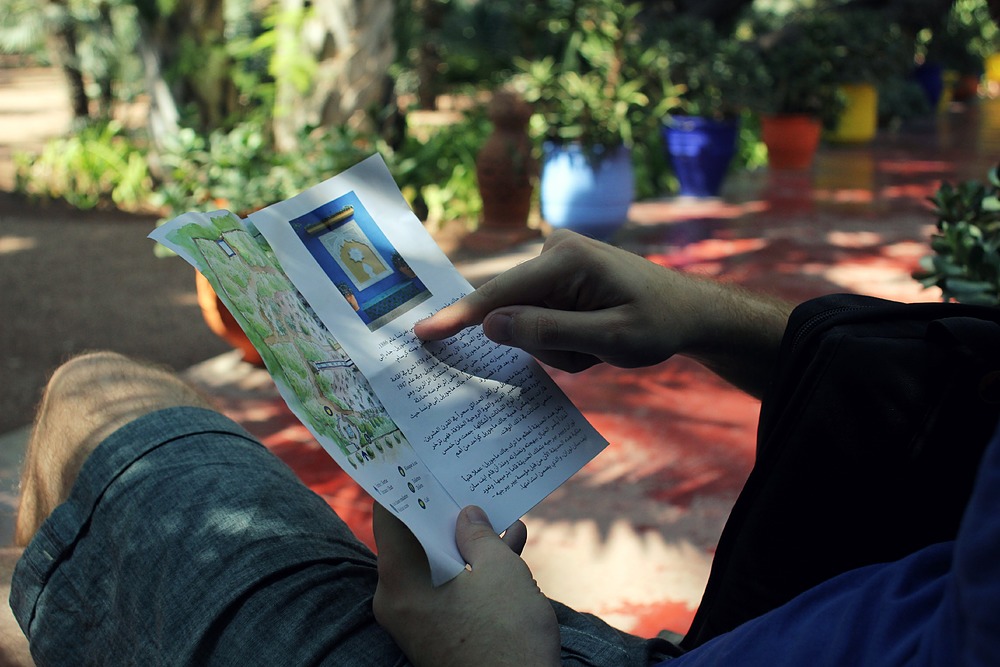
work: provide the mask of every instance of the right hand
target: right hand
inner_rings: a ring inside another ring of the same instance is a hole
[[[539,256],[503,273],[459,301],[415,325],[415,334],[423,340],[439,340],[453,335],[464,328],[482,323],[486,336],[496,342],[521,348],[549,365],[574,373],[601,362],[624,368],[657,364],[693,344],[702,328],[701,312],[712,303],[705,301],[705,291],[717,288],[708,282],[679,274],[615,247],[559,229],[548,238]]]

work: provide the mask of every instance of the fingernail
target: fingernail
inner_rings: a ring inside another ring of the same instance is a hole
[[[418,321],[414,324],[413,333],[418,337],[420,337],[418,330],[425,327],[429,324],[433,317],[433,315]]]
[[[491,526],[491,522],[483,510],[477,506],[468,506],[464,511],[466,519],[471,523]]]
[[[509,343],[513,338],[513,318],[509,315],[501,313],[497,313],[489,316],[484,323],[484,331],[487,337],[498,343]]]

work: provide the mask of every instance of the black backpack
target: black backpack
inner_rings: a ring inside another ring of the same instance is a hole
[[[1000,418],[1000,309],[949,303],[903,304],[857,295],[834,295],[806,302],[792,313],[783,339],[776,373],[762,402],[755,464],[722,532],[702,602],[682,646],[689,649],[770,610],[831,577],[862,565],[896,560],[930,544],[954,539],[984,450]]]

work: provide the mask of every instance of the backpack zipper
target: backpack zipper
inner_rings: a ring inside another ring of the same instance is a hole
[[[867,305],[857,305],[853,306],[843,306],[829,309],[812,316],[804,323],[799,327],[793,340],[790,347],[790,352],[794,352],[802,340],[815,328],[825,321],[837,315],[847,312],[867,309],[872,307]]]

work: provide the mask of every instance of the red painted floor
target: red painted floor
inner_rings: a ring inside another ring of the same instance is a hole
[[[577,376],[556,372],[554,378],[611,444],[605,452],[528,515],[529,542],[524,555],[544,591],[552,597],[599,614],[618,627],[646,635],[666,628],[683,632],[689,624],[706,579],[713,550],[729,510],[752,464],[758,403],[715,378],[695,363],[679,359],[639,372],[597,367]],[[632,208],[630,224],[616,242],[663,265],[709,275],[797,301],[835,291],[852,291],[905,301],[937,300],[937,292],[923,290],[909,275],[926,251],[934,220],[926,200],[944,180],[981,179],[1000,156],[1000,101],[982,100],[894,133],[883,133],[869,146],[823,146],[812,170],[797,172],[762,171],[730,178],[720,200],[643,202]],[[323,453],[259,374],[233,366],[230,358],[213,361],[194,373],[230,414],[254,432],[335,508],[369,545],[371,500]],[[473,272],[478,262],[464,259],[459,268]]]

